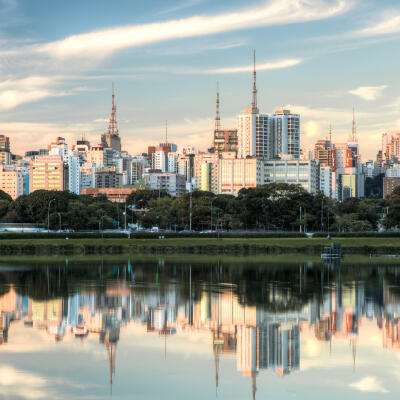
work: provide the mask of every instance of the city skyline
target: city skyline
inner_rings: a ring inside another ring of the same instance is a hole
[[[257,49],[257,78],[259,112],[271,114],[282,106],[301,116],[301,147],[311,150],[315,142],[326,137],[332,124],[334,142],[345,142],[351,134],[353,105],[356,111],[357,130],[363,159],[374,159],[381,143],[381,136],[385,131],[396,130],[399,124],[395,51],[400,13],[395,1],[380,1],[363,2],[346,0],[328,1],[252,1],[247,8],[237,1],[215,5],[206,0],[164,3],[155,1],[148,5],[120,2],[117,7],[106,2],[93,2],[60,4],[44,1],[35,7],[25,1],[3,0],[0,4],[0,20],[2,24],[0,51],[3,61],[0,66],[3,77],[0,87],[0,132],[10,137],[13,153],[22,154],[27,150],[44,147],[57,136],[61,136],[71,143],[83,135],[95,145],[100,135],[107,131],[111,82],[115,81],[119,128],[123,148],[134,154],[144,151],[150,142],[163,140],[165,119],[169,119],[169,139],[180,146],[193,145],[201,151],[211,146],[214,123],[216,81],[220,83],[222,128],[237,128],[236,118],[251,102],[252,72],[252,50]]]

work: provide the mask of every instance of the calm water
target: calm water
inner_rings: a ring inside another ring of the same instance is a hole
[[[0,262],[0,398],[21,399],[212,399],[292,399],[358,399],[397,398],[400,394],[400,266],[343,265],[333,268],[314,263],[292,264],[260,262],[200,262],[194,258],[192,264],[171,262],[162,259],[150,261],[125,260],[116,262],[101,260],[84,263],[44,263]]]

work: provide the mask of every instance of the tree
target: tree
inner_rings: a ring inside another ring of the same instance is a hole
[[[3,201],[11,202],[13,201],[11,196],[9,194],[2,190],[0,190],[0,200],[5,200]]]

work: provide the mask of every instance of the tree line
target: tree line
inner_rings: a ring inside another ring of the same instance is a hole
[[[109,201],[105,195],[94,197],[79,195],[66,191],[50,191],[40,190],[13,200],[4,192],[0,191],[0,223],[32,223],[41,224],[46,227],[48,222],[51,229],[65,228],[77,230],[89,230],[122,228],[127,218],[127,224],[138,223],[145,228],[157,227],[161,229],[178,230],[225,230],[316,231],[372,231],[381,228],[394,229],[400,226],[400,187],[396,188],[391,197],[384,199],[357,199],[351,198],[341,202],[325,197],[322,193],[310,194],[298,185],[272,183],[254,188],[242,189],[236,197],[231,195],[216,195],[210,192],[196,190],[176,198],[163,191],[145,189],[134,191],[126,198],[126,215],[124,202],[119,204]]]

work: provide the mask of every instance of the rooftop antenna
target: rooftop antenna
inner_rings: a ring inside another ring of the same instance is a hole
[[[217,82],[217,90],[216,103],[216,107],[215,126],[215,131],[219,131],[221,127],[220,116],[220,107],[219,88],[219,82]]]
[[[168,122],[166,119],[165,124],[165,143],[168,144]]]
[[[332,145],[332,125],[330,122],[329,135],[329,140]]]
[[[115,94],[114,91],[114,81],[112,84],[112,109],[110,118],[109,123],[108,134],[111,135],[116,135],[120,134],[118,132],[116,116]]]
[[[252,109],[253,111],[257,110],[257,98],[256,79],[256,52],[254,48],[253,59],[253,80],[252,99]]]

